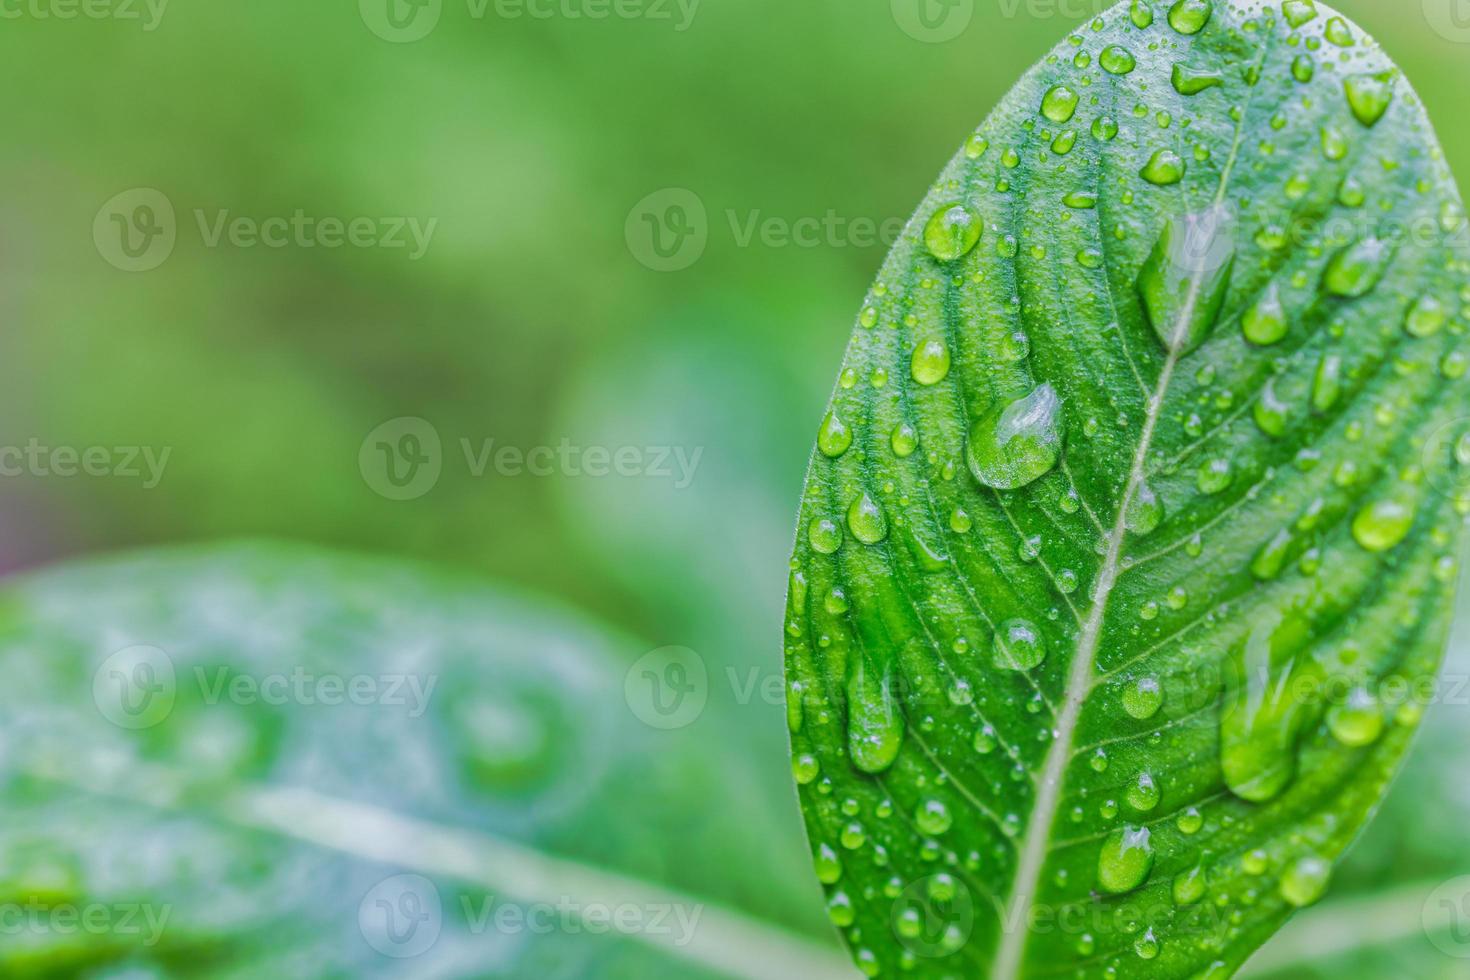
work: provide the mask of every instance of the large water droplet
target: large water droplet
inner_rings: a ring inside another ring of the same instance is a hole
[[[1340,355],[1328,353],[1321,358],[1314,374],[1311,396],[1312,409],[1319,414],[1326,414],[1339,402],[1342,391],[1342,363]]]
[[[1281,879],[1279,887],[1280,894],[1292,905],[1299,908],[1314,904],[1326,891],[1331,879],[1332,867],[1328,861],[1316,855],[1308,855],[1298,859],[1287,868]]]
[[[1013,490],[1030,484],[1051,470],[1058,462],[1062,449],[1061,399],[1050,384],[1043,384],[1024,397],[986,414],[971,429],[966,450],[966,459],[971,472],[980,483],[996,489]]]
[[[1198,33],[1206,26],[1213,12],[1213,3],[1209,0],[1178,0],[1171,9],[1168,16],[1169,24],[1178,32],[1185,35],[1193,35]]]
[[[822,554],[833,554],[840,548],[843,541],[843,533],[839,525],[828,517],[817,517],[811,521],[808,530],[808,540],[814,550]]]
[[[1411,502],[1390,498],[1369,503],[1360,510],[1353,521],[1352,532],[1355,539],[1363,548],[1375,553],[1389,551],[1404,541],[1412,529],[1416,515],[1416,508]]]
[[[1186,163],[1173,149],[1160,149],[1153,154],[1140,172],[1140,177],[1157,186],[1168,186],[1179,183],[1186,173]]]
[[[1126,714],[1137,720],[1149,720],[1160,710],[1163,700],[1162,690],[1158,680],[1151,677],[1138,679],[1123,691],[1122,701]]]
[[[1284,569],[1295,539],[1289,530],[1282,530],[1258,550],[1251,563],[1250,570],[1255,577],[1262,581],[1272,581],[1279,577]]]
[[[1047,654],[1046,641],[1035,625],[1027,620],[1016,618],[1002,623],[997,629],[993,644],[993,659],[996,666],[1003,670],[1024,671],[1033,669],[1043,662]]]
[[[1150,840],[1150,831],[1146,828],[1124,828],[1113,832],[1103,843],[1098,860],[1097,879],[1100,890],[1114,895],[1124,894],[1137,888],[1146,880],[1153,867],[1155,856]]]
[[[849,754],[856,768],[871,774],[883,773],[894,763],[903,741],[905,728],[902,712],[896,701],[889,675],[876,673],[863,656],[858,656],[848,686],[848,716],[847,729]]]
[[[863,493],[851,503],[847,514],[849,530],[857,540],[866,545],[876,545],[887,537],[887,522],[882,509],[868,494]]]
[[[1157,807],[1160,801],[1160,791],[1152,775],[1146,772],[1139,774],[1133,783],[1128,786],[1125,796],[1129,806],[1137,812],[1144,813],[1151,811]]]
[[[1275,378],[1265,384],[1260,398],[1254,408],[1253,412],[1256,423],[1266,435],[1277,439],[1285,433],[1291,407],[1278,396],[1275,390]]]
[[[1351,30],[1346,21],[1340,17],[1333,17],[1327,23],[1324,34],[1329,41],[1340,47],[1353,47],[1356,42]]]
[[[1065,84],[1058,84],[1049,89],[1042,100],[1041,111],[1046,118],[1057,123],[1066,123],[1073,117],[1079,102],[1079,96],[1077,92]]]
[[[890,437],[890,445],[895,455],[899,458],[908,458],[918,447],[918,433],[911,424],[904,422],[895,426]]]
[[[1191,905],[1204,896],[1206,889],[1206,881],[1204,868],[1200,864],[1179,875],[1174,879],[1172,890],[1174,900],[1177,905]]]
[[[828,458],[837,458],[844,454],[850,446],[853,438],[852,431],[834,411],[829,411],[824,419],[818,434],[818,448]]]
[[[1118,45],[1113,45],[1104,49],[1099,58],[1100,65],[1108,72],[1115,75],[1125,75],[1132,72],[1136,67],[1136,60],[1134,56],[1128,49]]]
[[[962,257],[974,249],[982,236],[983,224],[977,213],[963,204],[953,203],[941,207],[931,216],[924,230],[924,241],[931,254],[940,261],[952,261]]]
[[[1261,297],[1242,317],[1242,327],[1244,335],[1249,342],[1260,346],[1268,346],[1280,342],[1288,333],[1288,323],[1281,299],[1278,285],[1273,282]]]
[[[1430,337],[1438,333],[1448,322],[1449,314],[1445,306],[1432,296],[1426,295],[1419,299],[1409,311],[1405,323],[1405,328],[1410,335],[1420,338]]]
[[[1147,0],[1132,0],[1130,15],[1133,24],[1140,29],[1146,29],[1152,25],[1154,20],[1154,14]]]
[[[944,341],[936,339],[922,342],[916,346],[911,358],[911,374],[915,381],[924,386],[931,386],[937,384],[946,378],[951,366],[951,358],[949,350]]]
[[[1335,705],[1329,710],[1327,718],[1329,730],[1338,741],[1348,747],[1362,747],[1373,744],[1381,736],[1384,726],[1383,709],[1375,697],[1366,687],[1358,686],[1351,691],[1343,703]]]
[[[1326,675],[1306,648],[1311,634],[1309,625],[1300,618],[1276,612],[1259,618],[1250,634],[1227,661],[1225,700],[1221,720],[1221,763],[1226,784],[1235,795],[1250,802],[1267,802],[1281,793],[1296,775],[1298,738],[1313,720],[1315,697]]]
[[[953,819],[945,804],[937,800],[929,800],[920,806],[915,815],[915,824],[922,833],[932,836],[942,835],[949,830],[953,823]]]
[[[1185,354],[1201,344],[1218,320],[1230,282],[1236,254],[1233,219],[1228,209],[1217,207],[1170,220],[1140,274],[1137,284],[1151,323],[1166,350]]]
[[[1206,70],[1191,69],[1180,63],[1176,63],[1172,68],[1171,81],[1176,91],[1185,96],[1195,96],[1211,88],[1223,86],[1224,80],[1219,74]]]
[[[1330,294],[1347,298],[1358,298],[1368,294],[1377,286],[1385,271],[1391,252],[1389,244],[1374,236],[1360,240],[1338,252],[1328,264],[1324,273],[1323,288]]]
[[[1317,17],[1318,13],[1313,0],[1285,0],[1283,7],[1283,15],[1290,26],[1294,29],[1299,28]]]
[[[1384,116],[1390,106],[1394,96],[1395,72],[1351,75],[1344,80],[1344,87],[1349,104],[1354,115],[1363,126],[1372,127]]]

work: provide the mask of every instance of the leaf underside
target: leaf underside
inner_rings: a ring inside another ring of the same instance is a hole
[[[894,249],[861,310],[810,466],[793,557],[785,637],[794,771],[831,917],[867,975],[942,977],[1229,977],[1296,909],[1320,898],[1335,863],[1372,814],[1404,756],[1447,640],[1467,497],[1466,342],[1470,257],[1463,206],[1417,95],[1369,36],[1322,4],[1187,1],[1119,4],[1058,46],[1016,86],[942,173]]]

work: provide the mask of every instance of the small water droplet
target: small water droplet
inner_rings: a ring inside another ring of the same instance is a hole
[[[1338,252],[1328,264],[1324,273],[1323,288],[1330,294],[1346,298],[1359,298],[1366,295],[1376,287],[1381,279],[1391,255],[1390,245],[1379,238],[1369,237],[1360,240]]]
[[[1065,84],[1058,84],[1049,89],[1043,98],[1041,109],[1043,116],[1056,123],[1066,123],[1074,116],[1080,98],[1077,92]]]
[[[1304,84],[1312,81],[1315,76],[1315,62],[1311,55],[1303,53],[1296,56],[1292,62],[1291,71],[1294,78],[1299,82]]]
[[[1301,733],[1312,721],[1315,700],[1310,695],[1326,676],[1308,648],[1312,630],[1304,619],[1273,610],[1254,621],[1252,631],[1227,660],[1225,699],[1220,724],[1221,765],[1226,784],[1237,797],[1250,802],[1263,803],[1279,795],[1297,774],[1296,747]]]
[[[1125,75],[1133,71],[1136,67],[1136,60],[1134,56],[1128,49],[1118,45],[1111,45],[1103,50],[1099,58],[1099,63],[1105,70],[1114,75]]]
[[[1201,493],[1208,495],[1214,495],[1220,493],[1229,488],[1233,480],[1233,467],[1229,459],[1213,459],[1202,464],[1197,475],[1197,486]]]
[[[1293,862],[1286,870],[1281,879],[1279,889],[1281,895],[1292,905],[1299,908],[1311,905],[1320,899],[1329,886],[1332,872],[1331,863],[1316,855],[1306,855]]]
[[[1100,141],[1105,142],[1115,139],[1119,132],[1119,127],[1116,121],[1110,117],[1105,115],[1095,118],[1091,128],[1092,135]]]
[[[1185,96],[1195,96],[1211,88],[1223,86],[1224,80],[1220,75],[1209,71],[1191,69],[1181,63],[1176,63],[1172,68],[1171,81],[1176,91]]]
[[[1126,793],[1126,800],[1131,808],[1140,813],[1150,812],[1158,806],[1160,799],[1160,791],[1151,774],[1145,772],[1138,775],[1133,783],[1128,786]]]
[[[1328,21],[1324,33],[1328,40],[1339,47],[1351,47],[1356,43],[1351,30],[1346,21],[1340,17],[1333,17]]]
[[[1188,836],[1195,835],[1203,826],[1203,816],[1197,808],[1191,807],[1180,813],[1175,822],[1177,829],[1182,833]]]
[[[1132,0],[1130,15],[1132,23],[1141,30],[1146,29],[1152,25],[1154,20],[1153,11],[1146,0]]]
[[[1262,581],[1273,581],[1281,575],[1295,540],[1290,531],[1282,530],[1258,550],[1251,563],[1250,570],[1255,577]]]
[[[1425,295],[1420,298],[1409,311],[1406,318],[1405,327],[1410,335],[1420,338],[1430,337],[1438,333],[1446,324],[1449,318],[1448,310],[1433,296]]]
[[[922,804],[918,809],[915,815],[915,824],[922,833],[932,836],[939,836],[948,831],[952,825],[953,819],[946,806],[943,802],[936,800],[929,800]]]
[[[1329,353],[1323,355],[1315,371],[1311,396],[1312,408],[1317,414],[1326,414],[1339,402],[1342,391],[1342,361],[1340,355]]]
[[[1175,903],[1179,905],[1190,905],[1200,900],[1204,895],[1206,890],[1205,873],[1202,866],[1197,866],[1176,876],[1173,883],[1172,892]]]
[[[1160,953],[1160,944],[1151,927],[1146,933],[1135,941],[1134,948],[1136,955],[1140,958],[1146,960],[1154,960]]]
[[[1123,707],[1128,715],[1137,720],[1147,720],[1155,716],[1162,706],[1163,698],[1161,685],[1156,678],[1148,677],[1136,680],[1124,690],[1122,697]]]
[[[1283,15],[1290,26],[1294,29],[1299,28],[1317,17],[1318,13],[1313,0],[1286,0],[1283,4]]]
[[[890,445],[895,455],[899,458],[908,458],[918,447],[918,434],[911,424],[904,422],[895,426],[890,437]]]
[[[814,864],[818,879],[822,884],[829,885],[835,884],[842,878],[843,870],[841,861],[836,851],[830,845],[821,844],[814,857]]]
[[[1174,150],[1165,148],[1156,151],[1140,172],[1141,176],[1150,183],[1159,186],[1167,186],[1179,183],[1183,179],[1187,168],[1185,162]]]
[[[1136,535],[1145,536],[1152,533],[1161,524],[1165,514],[1164,506],[1150,486],[1145,483],[1138,486],[1127,507],[1125,522],[1127,529]]]
[[[883,541],[887,535],[887,522],[882,509],[868,494],[864,493],[852,501],[847,513],[849,530],[858,541],[866,545],[875,545]]]
[[[1374,696],[1366,687],[1358,686],[1349,693],[1343,703],[1335,705],[1329,710],[1327,718],[1330,731],[1339,742],[1348,747],[1363,747],[1375,743],[1382,733],[1384,725],[1383,709]]]
[[[1363,548],[1376,553],[1389,551],[1406,539],[1413,526],[1416,515],[1415,505],[1393,498],[1388,498],[1369,503],[1360,509],[1353,522],[1352,529],[1354,538]]]
[[[810,522],[808,530],[808,540],[813,549],[819,553],[829,555],[834,553],[840,548],[843,541],[843,533],[839,525],[828,517],[817,517]]]
[[[1209,0],[1178,0],[1169,11],[1168,20],[1171,26],[1178,32],[1187,36],[1197,34],[1206,26],[1213,12],[1213,3]]]
[[[1276,283],[1272,283],[1253,306],[1242,316],[1242,327],[1244,335],[1248,341],[1259,346],[1268,346],[1280,342],[1288,333],[1288,322],[1280,297],[1279,288]]]

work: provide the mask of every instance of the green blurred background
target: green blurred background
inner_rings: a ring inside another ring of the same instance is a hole
[[[118,3],[65,19],[66,0],[25,0],[0,18],[0,52],[11,80],[0,159],[10,187],[0,234],[5,349],[0,361],[0,446],[143,448],[169,453],[162,478],[29,473],[0,480],[4,561],[12,570],[117,547],[261,535],[451,562],[579,605],[646,649],[688,646],[710,667],[711,721],[738,733],[719,743],[755,776],[744,792],[778,852],[799,858],[804,844],[787,768],[779,699],[743,695],[744,683],[778,676],[784,570],[803,467],[858,302],[887,248],[872,233],[905,217],[939,167],[1024,69],[1102,4],[1065,0],[961,0],[932,31],[915,19],[912,1],[646,0],[616,8],[593,0],[441,0],[403,30],[384,19],[384,0]],[[1376,36],[1418,84],[1456,172],[1469,183],[1470,4],[1462,0],[1355,0],[1338,4]],[[1422,779],[1342,877],[1340,891],[1362,895],[1470,871],[1470,797],[1455,778]],[[199,221],[296,215],[317,219],[437,222],[421,258],[410,248],[211,245]],[[476,472],[463,451],[491,447],[637,447],[645,471],[664,447],[702,455],[687,487],[674,474],[604,477]],[[375,429],[404,416],[425,419],[441,442],[439,479],[412,500],[389,500],[373,468]],[[176,246],[127,272],[107,234],[136,219],[137,188],[157,191],[175,211]],[[806,929],[822,930],[817,888],[765,911],[813,907]],[[682,218],[693,235],[653,242],[647,222]],[[1470,726],[1443,709],[1432,722],[1455,747]],[[1464,967],[1439,956],[1426,971]]]

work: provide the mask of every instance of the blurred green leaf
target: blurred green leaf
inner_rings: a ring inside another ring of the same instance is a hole
[[[0,714],[5,751],[0,758],[0,901],[8,913],[0,969],[7,976],[365,977],[413,974],[447,977],[635,977],[673,970],[691,976],[845,975],[847,967],[825,947],[820,927],[801,915],[807,881],[719,793],[745,779],[734,758],[704,776],[724,735],[701,721],[675,733],[654,728],[625,694],[629,643],[563,608],[428,568],[267,543],[139,554],[73,565],[14,581],[0,596]],[[67,915],[96,916],[96,928],[67,928]]]
[[[1322,898],[1336,862],[1372,815],[1404,756],[1422,712],[1403,692],[1433,681],[1446,643],[1466,509],[1463,285],[1470,268],[1463,205],[1417,97],[1373,40],[1320,4],[1122,3],[1058,47],[1018,84],[934,184],[866,299],[814,452],[798,529],[787,630],[794,765],[829,909],[863,969],[875,975],[1226,977],[1296,911]]]

